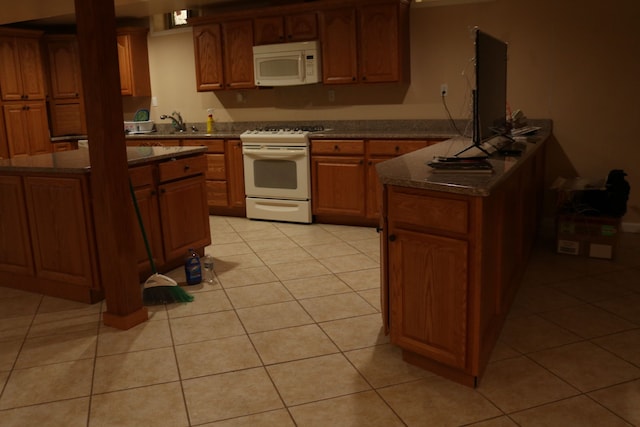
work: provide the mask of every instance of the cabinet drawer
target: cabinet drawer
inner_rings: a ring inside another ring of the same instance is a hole
[[[159,178],[160,182],[164,182],[204,173],[207,171],[207,160],[205,156],[201,155],[199,156],[175,159],[158,165],[159,169]]]
[[[469,233],[469,208],[468,201],[461,199],[437,197],[422,193],[399,190],[394,187],[389,187],[388,214],[393,221],[406,223],[436,230],[464,234]]]
[[[421,140],[370,140],[368,143],[369,154],[373,155],[392,156],[405,154],[428,146],[427,141]]]
[[[52,144],[53,153],[54,152],[69,151],[74,150],[78,148],[77,143],[73,142],[56,142]]]
[[[209,180],[226,180],[226,173],[225,158],[224,154],[206,154],[207,162],[207,167],[206,178]]]
[[[228,196],[227,181],[206,181],[207,195],[207,201],[209,206],[220,206],[224,207],[228,206]]]
[[[132,184],[134,188],[140,187],[153,184],[153,166],[148,165],[146,166],[135,167],[129,169],[129,176]]]
[[[314,140],[311,144],[311,148],[312,154],[364,154],[364,140]]]
[[[215,139],[211,140],[207,139],[196,139],[192,140],[186,139],[181,142],[183,146],[207,146],[207,153],[224,153],[224,139]]]

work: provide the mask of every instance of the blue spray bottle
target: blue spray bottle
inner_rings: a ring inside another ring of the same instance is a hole
[[[198,254],[194,249],[190,248],[187,253],[187,255],[185,258],[185,273],[187,285],[195,285],[201,283],[202,279],[202,272],[200,258]]]

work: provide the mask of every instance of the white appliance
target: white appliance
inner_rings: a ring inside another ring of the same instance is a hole
[[[253,46],[254,76],[256,86],[291,86],[318,83],[322,81],[321,71],[320,48],[318,41],[309,41],[307,42],[298,42]]]
[[[306,223],[312,223],[310,177],[309,130],[287,129],[261,129],[244,131],[241,135],[244,169],[247,218]]]

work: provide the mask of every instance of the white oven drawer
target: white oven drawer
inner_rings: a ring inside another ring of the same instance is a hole
[[[258,219],[291,222],[308,223],[312,223],[311,205],[310,201],[283,200],[256,198],[247,197],[246,202],[246,216],[250,219]]]

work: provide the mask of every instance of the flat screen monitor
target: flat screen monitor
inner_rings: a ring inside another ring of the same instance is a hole
[[[488,34],[476,29],[475,40],[475,72],[476,86],[473,98],[473,145],[479,145],[495,136],[506,132],[507,80],[507,43],[495,38]]]

